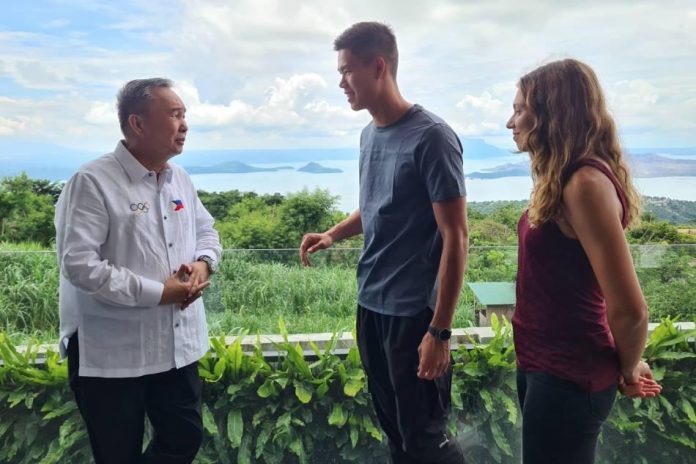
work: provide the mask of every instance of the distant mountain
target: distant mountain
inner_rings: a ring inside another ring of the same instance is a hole
[[[173,161],[183,166],[192,173],[231,172],[258,172],[265,169],[277,170],[281,168],[261,168],[258,164],[308,163],[332,160],[358,160],[359,152],[357,145],[352,148],[306,149],[245,149],[223,150],[186,150]],[[105,145],[101,151],[75,149],[48,143],[7,139],[0,138],[0,177],[17,175],[25,171],[30,177],[54,180],[67,180],[79,166],[112,150],[115,145]],[[695,160],[687,158],[678,159],[682,156],[692,155],[696,158],[696,148],[636,148],[628,150],[635,166],[633,171],[636,177],[685,176],[696,176]],[[461,137],[465,159],[491,160],[491,164],[501,163],[496,168],[470,173],[469,178],[487,179],[512,176],[527,176],[526,161],[513,164],[503,164],[512,152],[489,144],[481,139]],[[210,167],[227,166],[223,171],[211,171]],[[234,162],[248,166],[226,165]],[[667,153],[672,157],[663,157]]]
[[[330,149],[260,149],[238,150],[198,150],[186,151],[175,158],[175,162],[183,166],[198,166],[203,165],[208,166],[233,161],[237,161],[248,164],[272,164],[296,162],[314,162],[328,160],[357,160],[359,153],[359,148]]]
[[[632,155],[649,154],[668,154],[676,156],[696,156],[696,147],[663,148],[628,148],[627,152]]]
[[[696,176],[696,159],[678,159],[662,156],[655,154],[650,153],[646,154],[637,154],[629,155],[628,159],[631,167],[633,177],[666,177],[689,176]]]
[[[306,165],[302,167],[297,169],[298,171],[312,173],[340,173],[344,171],[337,168],[332,168],[326,167],[314,162],[311,162]]]
[[[696,159],[677,159],[654,154],[634,154],[627,157],[631,170],[632,177],[640,178],[671,177],[687,177],[696,176]],[[474,179],[490,179],[506,177],[525,177],[530,175],[528,160],[517,163],[510,163],[497,166],[484,170],[470,173],[467,177]]]
[[[464,158],[467,159],[479,159],[507,157],[514,153],[513,152],[496,147],[487,143],[481,139],[459,137],[462,143]]]
[[[528,162],[524,161],[519,163],[508,163],[483,171],[476,171],[466,175],[466,177],[473,179],[491,179],[505,177],[528,177],[530,173]]]
[[[57,145],[30,141],[22,142],[20,151],[16,148],[17,142],[11,142],[0,137],[0,177],[19,175],[25,171],[29,177],[47,179],[54,181],[66,180],[72,176],[79,166],[102,155],[114,147],[106,149],[102,153],[68,148]]]
[[[643,197],[645,211],[655,214],[658,220],[668,221],[673,224],[679,225],[696,224],[696,201],[691,201],[677,200],[661,197]]]
[[[237,161],[228,161],[228,162],[210,166],[195,166],[185,167],[185,170],[190,174],[230,173],[240,173],[263,172],[273,172],[285,169],[293,169],[290,167],[261,168],[253,166]]]

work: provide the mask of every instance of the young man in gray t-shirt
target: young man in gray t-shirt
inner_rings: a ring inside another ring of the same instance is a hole
[[[467,259],[468,235],[461,145],[455,133],[443,120],[419,106],[407,102],[400,94],[396,81],[398,54],[394,34],[388,26],[378,23],[356,23],[335,40],[342,87],[353,110],[368,109],[374,120],[362,131],[360,143],[360,196],[359,209],[325,233],[308,233],[303,238],[299,253],[305,265],[309,265],[308,254],[330,247],[335,241],[363,233],[364,245],[357,272],[358,288],[357,341],[377,416],[389,440],[394,463],[463,463],[462,451],[447,433],[447,420],[450,412],[451,360],[449,341],[451,325]]]

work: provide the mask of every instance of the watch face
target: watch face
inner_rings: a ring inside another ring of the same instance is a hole
[[[451,337],[451,330],[447,329],[443,329],[440,334],[440,339],[444,341],[447,340],[449,340]]]

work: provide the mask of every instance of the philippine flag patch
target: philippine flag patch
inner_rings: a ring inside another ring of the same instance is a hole
[[[184,209],[184,205],[182,201],[177,199],[172,201],[172,207],[175,212]]]

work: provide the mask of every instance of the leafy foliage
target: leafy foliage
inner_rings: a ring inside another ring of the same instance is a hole
[[[48,245],[54,240],[55,234],[53,222],[55,200],[60,188],[57,184],[48,181],[31,179],[25,174],[5,178],[0,181],[0,241],[33,241]]]
[[[241,337],[247,333],[240,330],[229,345],[221,338],[211,338],[212,349],[199,363],[199,373],[204,381],[203,400],[204,441],[196,463],[362,463],[387,461],[387,450],[370,402],[357,349],[351,348],[345,356],[336,355],[336,337],[321,350],[314,344],[306,354],[298,344],[290,343],[283,320],[279,328],[284,340],[276,344],[277,359],[266,358],[258,346],[251,352],[242,351]],[[651,400],[632,400],[619,397],[600,438],[600,463],[688,463],[696,449],[695,378],[696,364],[695,330],[681,332],[667,319],[651,335],[645,356],[664,388],[662,396]],[[31,345],[20,354],[4,333],[0,337],[0,462],[30,463],[91,462],[85,429],[67,385],[67,367],[52,350],[47,352],[44,365],[35,365],[39,347]],[[515,361],[509,323],[493,319],[494,338],[483,345],[474,340],[454,352],[453,411],[451,426],[471,463],[519,463],[521,418],[514,387]]]

